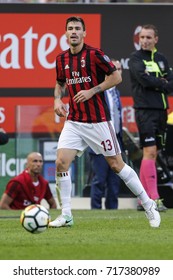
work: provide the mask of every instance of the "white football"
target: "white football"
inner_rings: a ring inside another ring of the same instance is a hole
[[[31,233],[41,233],[45,231],[48,227],[49,222],[50,218],[49,212],[44,206],[37,204],[33,204],[31,205],[30,205],[23,210],[20,217],[20,222],[24,229]]]

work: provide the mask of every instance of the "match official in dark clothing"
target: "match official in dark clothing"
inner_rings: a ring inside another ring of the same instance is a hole
[[[140,179],[149,197],[156,202],[159,211],[165,211],[166,209],[161,199],[160,199],[157,187],[157,178],[156,159],[158,150],[162,148],[164,144],[164,138],[167,122],[167,117],[168,101],[167,97],[169,93],[173,92],[173,74],[169,67],[167,59],[162,53],[158,52],[155,46],[158,41],[158,33],[157,29],[154,25],[148,24],[143,26],[142,27],[139,36],[139,42],[141,46],[141,49],[132,53],[129,62],[129,66],[132,88],[136,121],[138,128],[141,147],[143,150],[143,157],[140,168]],[[142,208],[139,200],[138,211]]]

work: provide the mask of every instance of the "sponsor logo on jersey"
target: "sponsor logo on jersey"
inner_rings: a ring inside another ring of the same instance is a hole
[[[79,77],[70,79],[66,78],[66,81],[67,85],[78,84],[87,82],[91,82],[91,77],[89,76],[85,77]]]

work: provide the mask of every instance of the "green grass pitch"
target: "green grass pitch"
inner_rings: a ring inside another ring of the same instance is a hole
[[[145,216],[144,212],[139,212],[135,210],[73,210],[74,221],[75,223],[72,228],[49,228],[44,232],[40,234],[32,234],[26,231],[21,225],[19,219],[21,211],[12,211],[0,210],[0,260],[90,260],[173,260],[173,209],[169,209],[166,213],[161,213],[162,222],[160,228],[150,228],[148,221]],[[50,210],[51,219],[55,219],[60,212],[59,210]]]

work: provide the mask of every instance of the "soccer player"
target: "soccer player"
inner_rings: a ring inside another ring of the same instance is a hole
[[[70,165],[76,156],[80,156],[89,145],[94,152],[103,154],[109,165],[125,183],[132,192],[141,200],[151,227],[159,227],[161,219],[156,207],[155,202],[150,199],[144,189],[135,171],[122,160],[121,151],[116,136],[104,95],[104,91],[120,83],[121,81],[121,75],[109,58],[102,50],[88,45],[83,42],[86,35],[85,23],[82,18],[73,16],[66,20],[66,35],[70,48],[57,56],[56,61],[56,68],[57,80],[54,93],[55,98],[54,105],[54,110],[58,116],[67,117],[58,142],[56,165],[56,186],[60,193],[61,204],[62,208],[62,214],[53,221],[48,224],[51,227],[73,226],[73,218],[71,210],[71,189],[72,187],[70,175],[68,171]],[[69,111],[61,99],[62,92],[66,86],[70,95]]]
[[[164,136],[167,125],[167,116],[168,102],[167,95],[173,91],[173,74],[169,67],[167,60],[163,54],[159,53],[155,47],[158,41],[158,30],[154,25],[148,24],[147,25],[143,25],[139,35],[139,42],[141,46],[141,49],[132,53],[129,62],[129,66],[132,88],[134,103],[136,121],[138,128],[141,147],[143,150],[143,157],[140,168],[140,179],[146,191],[151,199],[155,200],[159,211],[165,211],[167,210],[159,196],[157,185],[157,177],[156,162],[158,150],[164,148]],[[136,210],[143,210],[143,205],[141,205],[139,200],[139,204]]]
[[[4,193],[0,202],[0,209],[12,209],[14,210],[23,209],[31,204],[40,204],[42,199],[46,200],[51,208],[57,208],[55,200],[53,197],[47,180],[44,179],[40,174],[42,170],[43,163],[42,154],[35,152],[33,152],[28,155],[26,169],[22,173],[15,177],[10,180],[7,185]]]

